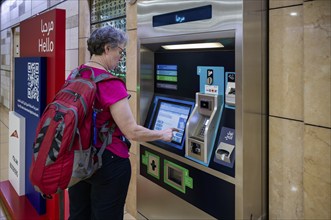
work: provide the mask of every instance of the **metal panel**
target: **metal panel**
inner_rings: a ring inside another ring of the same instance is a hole
[[[154,220],[155,219],[165,220],[166,219],[197,219],[201,220],[206,219],[210,220],[215,218],[202,211],[190,204],[164,189],[150,181],[144,177],[139,175],[138,178],[138,182],[139,182],[137,190],[139,194],[138,205],[139,206],[138,211],[141,215],[148,219]],[[171,210],[171,212],[168,211]]]
[[[236,125],[241,126],[242,135],[237,135],[242,137],[240,145],[243,147],[242,154],[242,175],[237,184],[242,186],[241,190],[242,199],[241,204],[238,204],[238,209],[242,209],[242,213],[235,216],[238,218],[251,218],[256,219],[262,217],[267,211],[262,209],[265,205],[264,203],[265,194],[263,194],[263,189],[266,185],[265,179],[266,175],[263,165],[263,161],[266,157],[265,153],[266,148],[265,137],[266,121],[264,120],[266,108],[266,73],[264,52],[266,48],[264,34],[267,31],[262,29],[262,24],[266,19],[263,13],[266,9],[263,1],[253,1],[248,2],[243,1],[243,14],[242,57],[241,63],[242,69],[239,95],[240,93],[242,97],[241,110],[237,113],[243,118],[236,117]]]
[[[240,25],[242,18],[242,0],[227,0],[223,1],[215,0],[208,1],[192,0],[178,1],[180,0],[145,0],[138,2],[137,10],[138,36],[140,38],[151,38],[186,34],[209,32],[223,30],[229,30]],[[197,21],[179,24],[170,25],[152,28],[152,17],[155,15],[163,14],[206,5],[212,5],[212,18],[208,20]]]
[[[139,79],[140,78],[138,87],[140,91],[140,93],[138,93],[138,97],[139,103],[138,101],[140,112],[140,116],[138,120],[137,120],[139,124],[143,124],[147,116],[149,106],[150,106],[153,97],[154,91],[154,53],[150,50],[141,45],[140,46],[140,54],[137,56],[140,58],[140,62],[138,62],[139,75]]]

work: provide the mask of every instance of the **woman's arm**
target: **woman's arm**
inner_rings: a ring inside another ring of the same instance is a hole
[[[110,111],[113,118],[115,122],[124,135],[129,139],[135,141],[146,141],[161,140],[170,142],[172,138],[173,131],[179,131],[175,128],[170,128],[163,130],[157,131],[159,130],[151,130],[137,124],[134,118],[129,105],[128,99],[125,98],[121,100],[110,106]]]

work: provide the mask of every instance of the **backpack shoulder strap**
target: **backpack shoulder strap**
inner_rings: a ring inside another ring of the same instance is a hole
[[[103,73],[101,74],[96,77],[95,78],[94,82],[97,83],[102,81],[113,80],[118,80],[123,83],[124,86],[126,90],[127,89],[126,86],[126,84],[124,80],[123,79],[116,76],[112,75],[108,73]]]
[[[94,82],[96,83],[107,80],[114,79],[121,80],[123,80],[119,78],[110,74],[106,73],[103,73],[101,74],[96,77],[95,76]]]
[[[81,73],[86,71],[90,71],[91,72],[90,79],[94,81],[95,81],[95,74],[93,69],[89,67],[82,67],[82,65],[74,69],[71,73],[69,77],[69,79],[75,79],[77,77],[81,77]]]
[[[114,133],[116,125],[117,124],[113,123],[110,128],[106,128],[105,124],[101,129],[107,132],[103,139],[103,142],[101,147],[98,153],[97,152],[98,162],[98,167],[100,168],[102,165],[102,155],[107,146],[112,143],[112,134]],[[107,122],[106,123],[107,125]]]

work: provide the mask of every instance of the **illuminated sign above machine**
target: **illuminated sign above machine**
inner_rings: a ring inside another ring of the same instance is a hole
[[[167,50],[173,50],[190,49],[199,49],[216,48],[222,48],[224,47],[221,43],[217,42],[210,42],[208,43],[200,43],[182,44],[164,45],[160,46],[163,48]]]
[[[167,25],[197,21],[201,20],[210,19],[212,18],[212,5],[208,5],[206,6],[198,7],[169,13],[153,16],[153,27],[163,26]]]

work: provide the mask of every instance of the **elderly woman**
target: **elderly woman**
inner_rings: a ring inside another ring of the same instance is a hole
[[[96,122],[96,127],[98,128],[107,121],[116,124],[114,133],[112,135],[112,143],[106,147],[102,157],[103,161],[102,166],[92,177],[81,182],[69,188],[70,210],[70,220],[76,219],[78,220],[87,219],[123,219],[125,201],[127,194],[131,173],[131,168],[129,158],[129,150],[127,144],[123,140],[123,136],[131,140],[138,141],[149,141],[158,140],[171,141],[174,129],[168,129],[160,131],[150,130],[139,125],[135,121],[129,106],[128,95],[124,82],[120,80],[107,80],[97,84],[97,93],[95,102],[95,106],[99,109],[104,109],[97,115]],[[110,26],[108,26],[95,30],[87,41],[89,51],[91,55],[91,59],[81,67],[92,67],[96,76],[106,73],[115,68],[123,56],[125,47],[127,42],[127,35],[123,32]],[[101,147],[101,140],[98,140],[96,146]]]

